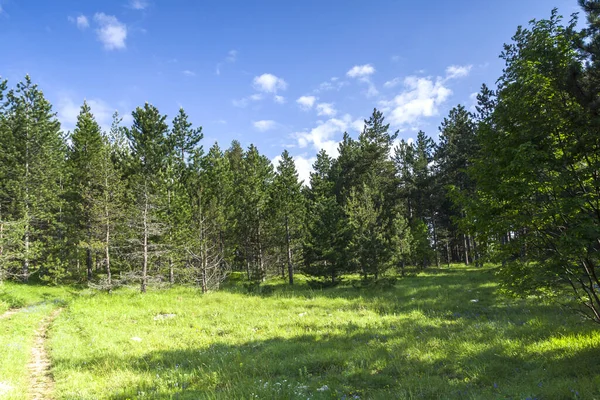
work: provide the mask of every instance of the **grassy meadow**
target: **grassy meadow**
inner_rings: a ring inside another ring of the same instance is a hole
[[[48,344],[57,399],[438,399],[600,399],[600,332],[595,325],[558,306],[544,303],[537,298],[513,299],[499,295],[493,268],[478,269],[456,266],[450,269],[434,269],[401,279],[392,287],[356,288],[349,285],[314,291],[302,280],[292,289],[279,280],[267,283],[274,288],[262,294],[248,294],[241,285],[231,285],[223,291],[201,295],[196,289],[180,287],[140,294],[134,289],[123,288],[110,294],[84,289],[74,296],[69,289],[55,289],[69,303],[51,327]],[[32,325],[56,305],[46,300],[31,312],[24,310],[0,322],[0,382],[8,382],[16,388],[27,383],[22,380],[24,355]],[[30,298],[39,300],[45,288],[5,284],[0,299],[11,297],[28,298],[19,290],[29,291]]]

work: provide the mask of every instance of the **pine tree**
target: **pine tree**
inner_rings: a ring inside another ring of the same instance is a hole
[[[454,248],[462,250],[461,254],[455,254],[455,260],[461,259],[468,265],[472,256],[472,244],[471,229],[463,229],[458,220],[466,217],[465,210],[457,208],[451,196],[452,189],[464,194],[473,193],[475,189],[473,180],[469,177],[467,170],[471,164],[474,157],[477,153],[477,146],[475,138],[476,129],[472,114],[466,110],[463,106],[459,105],[451,110],[448,117],[442,122],[440,129],[440,142],[435,155],[438,170],[437,172],[438,184],[441,190],[445,192],[445,196],[437,207],[443,211],[446,218],[440,221],[443,228],[451,236],[447,239],[454,242]]]
[[[201,157],[202,149],[199,143],[203,136],[201,127],[196,129],[192,128],[192,123],[188,122],[188,116],[181,107],[178,114],[173,121],[173,127],[170,131],[166,140],[165,158],[165,167],[161,174],[163,182],[162,188],[164,191],[161,218],[165,225],[165,240],[169,269],[169,283],[174,283],[174,274],[175,264],[179,264],[186,259],[185,251],[181,245],[185,239],[187,233],[184,228],[191,216],[191,192],[185,188],[192,183],[192,163]]]
[[[240,186],[236,186],[241,194],[242,204],[236,204],[236,210],[239,231],[243,240],[248,274],[255,280],[262,281],[266,279],[267,271],[267,262],[266,258],[269,239],[267,235],[266,222],[269,193],[269,188],[273,180],[273,168],[269,159],[259,153],[255,145],[250,145],[243,158]]]
[[[99,172],[100,181],[99,185],[101,194],[95,203],[96,214],[100,216],[98,220],[101,232],[100,237],[103,247],[104,263],[106,274],[106,284],[109,290],[112,288],[112,276],[111,251],[114,246],[116,236],[123,228],[122,221],[126,213],[125,183],[123,179],[123,174],[117,164],[124,151],[124,128],[120,126],[122,120],[116,111],[113,116],[110,132],[104,132],[102,136],[103,144],[100,155]]]
[[[136,195],[136,223],[141,232],[141,252],[142,260],[141,283],[141,292],[145,292],[148,280],[148,268],[152,260],[153,254],[157,255],[159,248],[159,239],[163,232],[163,228],[158,217],[159,216],[160,174],[165,165],[165,160],[168,155],[165,139],[168,131],[168,126],[165,121],[167,117],[160,114],[157,108],[147,103],[142,108],[138,107],[132,114],[133,118],[133,126],[127,132],[132,154],[132,180]]]
[[[93,255],[98,246],[100,231],[98,209],[96,205],[103,195],[102,190],[102,166],[103,156],[105,152],[103,139],[100,127],[94,117],[88,104],[84,101],[77,119],[76,127],[70,137],[70,145],[67,162],[69,178],[69,189],[70,219],[72,227],[71,233],[75,246],[82,247],[85,251],[86,268],[88,281],[92,280],[93,262]]]
[[[333,161],[323,149],[317,155],[310,177],[310,187],[304,190],[306,201],[306,236],[303,246],[303,250],[305,266],[304,272],[310,275],[332,280],[331,284],[338,284],[341,274],[348,270],[348,263],[344,263],[342,255],[337,251],[341,249],[340,243],[345,243],[348,231],[346,227],[346,220],[342,208],[338,203],[334,191],[334,184],[331,174]]]
[[[271,192],[271,209],[274,213],[275,237],[280,248],[285,248],[285,256],[288,273],[288,279],[291,286],[294,282],[294,256],[302,240],[303,232],[304,209],[303,196],[301,191],[302,183],[298,181],[298,175],[293,159],[286,149],[282,154],[277,169],[277,173],[274,179]]]
[[[14,259],[19,259],[22,265],[20,275],[23,280],[27,280],[31,273],[37,270],[43,278],[52,269],[62,270],[66,262],[64,251],[64,204],[61,197],[64,190],[64,176],[65,144],[60,132],[60,124],[57,120],[50,104],[27,75],[25,81],[17,84],[16,89],[8,92],[8,118],[5,133],[9,137],[7,141],[11,146],[8,156],[12,165],[8,185],[8,196],[14,204],[12,215],[15,227],[22,235],[19,241],[14,243]]]

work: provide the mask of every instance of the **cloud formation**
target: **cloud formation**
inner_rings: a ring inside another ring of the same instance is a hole
[[[314,105],[317,99],[317,97],[313,96],[300,96],[296,101],[296,102],[302,109],[307,110],[311,109]]]
[[[271,120],[260,120],[258,121],[254,121],[253,124],[254,128],[261,132],[264,132],[272,129],[276,127],[277,123],[275,121]]]
[[[107,15],[103,13],[96,13],[94,16],[94,20],[99,26],[96,31],[98,39],[102,42],[106,50],[125,49],[126,45],[125,41],[127,37],[127,29],[126,25],[120,22],[115,16]]]
[[[316,105],[317,115],[322,116],[326,116],[331,117],[336,115],[337,111],[334,107],[332,103],[320,103]]]
[[[347,76],[353,78],[360,78],[369,76],[375,73],[375,68],[370,64],[366,64],[364,65],[356,65],[352,68],[346,73]]]
[[[472,68],[472,65],[468,65],[462,66],[453,65],[446,68],[446,78],[449,79],[453,79],[460,78],[468,76]]]
[[[84,30],[89,27],[89,22],[88,18],[84,15],[80,15],[74,18],[69,16],[68,20],[76,25],[80,30]]]
[[[317,126],[309,131],[299,132],[294,133],[292,137],[295,137],[300,148],[312,147],[317,152],[323,149],[332,157],[337,157],[338,153],[338,145],[341,134],[351,129],[358,130],[362,127],[363,121],[359,119],[355,120],[348,114],[338,118],[331,118],[325,121],[320,121]]]
[[[403,81],[403,90],[391,100],[380,102],[387,113],[392,124],[402,129],[410,128],[414,128],[421,118],[438,115],[439,111],[439,106],[449,98],[452,93],[452,91],[444,85],[445,80],[440,77],[434,78],[426,77],[408,76]]]
[[[283,79],[269,73],[266,73],[261,75],[254,78],[253,83],[253,87],[257,90],[263,92],[272,93],[276,93],[280,90],[285,90],[287,87],[287,82]]]
[[[144,0],[130,0],[129,5],[130,8],[137,10],[143,10],[148,7],[149,4],[148,1]]]

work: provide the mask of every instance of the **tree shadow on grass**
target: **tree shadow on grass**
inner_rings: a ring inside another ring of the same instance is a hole
[[[336,334],[319,332],[286,338],[279,337],[233,345],[218,342],[203,348],[155,350],[138,357],[104,357],[60,365],[60,361],[54,366],[63,372],[68,369],[96,374],[102,371],[126,370],[135,374],[137,380],[131,387],[121,388],[102,397],[117,400],[136,398],[172,399],[303,398],[319,399],[344,398],[378,399],[399,398],[544,398],[567,398],[576,391],[585,399],[599,396],[597,365],[600,349],[591,345],[574,351],[567,349],[534,350],[537,340],[524,340],[520,348],[516,350],[489,340],[489,331],[478,332],[473,325],[462,329],[473,329],[473,333],[453,347],[439,344],[454,334],[450,325],[437,326],[414,320],[410,326],[402,329],[389,325],[367,328],[348,325]],[[518,336],[519,326],[506,327],[507,336]]]

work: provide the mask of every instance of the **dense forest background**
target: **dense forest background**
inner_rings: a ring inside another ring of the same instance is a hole
[[[292,157],[285,150],[276,167],[252,145],[245,149],[236,140],[226,149],[203,142],[202,129],[193,125],[183,109],[170,121],[148,102],[132,112],[133,125],[125,127],[116,113],[110,131],[103,132],[86,103],[82,105],[74,132],[63,133],[50,103],[29,76],[13,87],[0,80],[0,279],[39,280],[56,283],[88,281],[93,286],[107,288],[138,281],[143,293],[149,284],[161,282],[197,284],[204,291],[216,289],[231,271],[242,271],[250,282],[258,284],[269,276],[280,275],[293,284],[296,270],[312,276],[322,284],[336,285],[347,273],[359,273],[365,282],[377,282],[390,270],[403,274],[407,265],[423,268],[459,262],[470,263],[496,262],[503,266],[498,270],[508,292],[556,297],[568,292],[576,297],[584,314],[600,323],[600,130],[600,2],[580,0],[588,23],[579,29],[575,15],[566,24],[555,10],[548,20],[532,21],[528,28],[520,28],[500,56],[506,63],[495,89],[482,85],[475,112],[459,105],[441,123],[437,140],[420,131],[414,142],[396,141],[398,133],[391,131],[382,113],[375,109],[356,140],[345,133],[336,159],[320,151],[308,182],[300,182]]]

